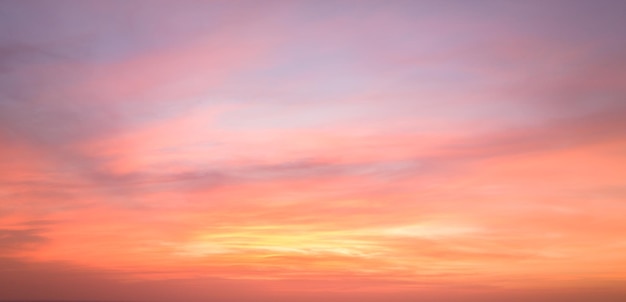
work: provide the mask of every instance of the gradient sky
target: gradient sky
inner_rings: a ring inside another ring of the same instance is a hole
[[[626,1],[464,1],[25,1],[0,1],[0,300],[23,299],[49,300],[230,301],[495,301],[624,301],[626,295]]]

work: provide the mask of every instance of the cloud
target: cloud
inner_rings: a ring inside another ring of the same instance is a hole
[[[2,248],[2,254],[9,253],[16,251],[23,251],[46,242],[47,238],[41,234],[41,230],[32,228],[22,228],[20,229],[0,229],[0,245]]]
[[[217,301],[251,301],[263,292],[254,286],[243,282],[206,278],[198,278],[194,280],[144,281],[129,282],[127,276],[122,272],[97,270],[61,262],[27,262],[11,258],[0,258],[4,273],[0,275],[0,288],[3,300],[91,300],[95,298],[100,301],[168,301],[184,298],[190,301],[199,301],[210,299]]]

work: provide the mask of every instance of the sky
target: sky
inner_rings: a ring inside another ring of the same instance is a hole
[[[297,1],[63,1],[0,1],[0,300],[148,301],[153,302],[422,301],[426,302],[619,301],[626,299],[626,37],[626,2],[589,0],[472,1]]]

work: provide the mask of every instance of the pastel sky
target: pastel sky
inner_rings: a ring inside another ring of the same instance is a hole
[[[624,301],[626,297],[626,12],[626,1],[533,0],[529,1],[342,1],[26,1],[0,1],[0,300],[77,300],[173,302],[366,301],[514,301]]]

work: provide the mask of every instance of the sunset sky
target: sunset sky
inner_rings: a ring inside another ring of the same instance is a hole
[[[0,1],[0,300],[67,300],[189,302],[371,302],[626,301],[626,1],[531,0],[335,1],[5,1]]]

